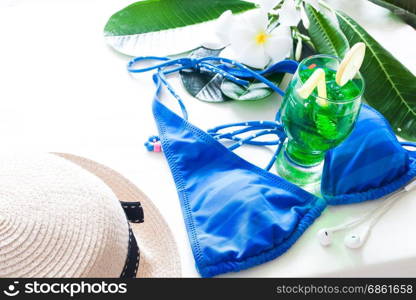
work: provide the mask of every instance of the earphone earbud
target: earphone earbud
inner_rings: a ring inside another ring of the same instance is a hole
[[[344,239],[344,245],[349,248],[356,249],[362,247],[365,243],[372,229],[377,223],[382,216],[391,208],[398,198],[396,193],[396,195],[387,200],[387,202],[385,203],[375,211],[371,219],[369,224],[365,228],[365,229],[361,235],[355,234],[351,234],[347,235]]]
[[[366,241],[370,232],[379,220],[393,205],[399,198],[402,193],[412,191],[410,190],[416,189],[416,180],[408,184],[400,191],[394,194],[389,198],[385,200],[383,204],[372,211],[367,213],[361,217],[341,225],[335,227],[329,228],[324,228],[318,231],[317,236],[319,241],[322,246],[329,246],[332,242],[332,237],[334,232],[343,230],[354,227],[370,219],[370,221],[362,235],[354,234],[347,235],[344,239],[344,245],[349,248],[353,248],[353,249],[361,247]]]
[[[332,242],[332,233],[333,231],[324,228],[318,231],[317,236],[319,241],[322,246],[329,246]]]
[[[369,226],[368,225],[362,235],[354,234],[347,235],[344,240],[344,245],[349,248],[354,249],[360,248],[366,241],[370,231],[371,231],[371,227]]]
[[[399,198],[398,196],[404,191],[408,192],[416,187],[415,181],[405,187],[404,190],[394,195],[388,199],[386,201],[383,205],[375,210],[371,218],[369,224],[365,228],[361,235],[355,234],[351,234],[346,236],[344,240],[344,245],[349,248],[356,249],[362,247],[365,243],[372,229],[386,212],[396,203]]]
[[[361,223],[367,218],[369,214],[366,214],[365,216],[358,218],[344,224],[337,226],[329,228],[324,228],[319,230],[317,234],[318,241],[319,241],[322,246],[329,246],[332,242],[333,233],[335,232],[344,230],[355,226]]]
[[[359,235],[352,234],[345,237],[344,241],[344,245],[349,248],[354,248],[352,249],[358,248],[362,245],[362,241]]]

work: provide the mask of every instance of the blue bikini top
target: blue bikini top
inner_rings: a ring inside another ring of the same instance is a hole
[[[407,150],[402,146],[407,146],[411,149],[416,147],[414,143],[399,142],[387,120],[377,111],[367,105],[363,105],[355,127],[352,133],[342,144],[328,152],[325,161],[321,189],[322,196],[332,205],[354,203],[370,200],[377,199],[396,191],[416,177],[416,151]]]
[[[157,70],[153,77],[156,89],[153,105],[153,112],[160,136],[152,138],[152,142],[160,142],[173,176],[179,197],[190,242],[198,271],[204,277],[211,277],[222,273],[242,270],[272,260],[287,251],[330,203],[335,204],[348,203],[373,199],[395,191],[416,176],[416,154],[401,147],[385,119],[371,107],[363,106],[356,127],[348,139],[340,146],[332,150],[326,158],[322,186],[323,199],[312,194],[268,171],[274,163],[273,158],[265,169],[256,166],[236,155],[233,150],[244,144],[261,145],[277,145],[277,153],[286,137],[279,121],[261,121],[238,123],[220,126],[206,132],[187,121],[186,109],[180,98],[166,80],[166,75],[184,69],[202,69],[218,73],[239,84],[246,85],[248,77],[258,79],[280,94],[285,93],[262,76],[268,72],[295,72],[298,63],[290,60],[279,62],[263,72],[256,72],[234,61],[215,57],[196,59],[187,58],[174,60],[154,57],[138,57],[128,63],[129,72],[141,72]],[[163,86],[179,101],[183,118],[160,102],[159,96]],[[164,61],[157,66],[136,70],[135,65],[140,61],[150,59]],[[277,139],[270,141],[259,141],[257,137],[273,134]],[[234,145],[227,149],[219,140],[235,140]],[[240,128],[231,132],[220,133],[221,130],[237,126]],[[255,132],[248,137],[243,138],[238,135]]]

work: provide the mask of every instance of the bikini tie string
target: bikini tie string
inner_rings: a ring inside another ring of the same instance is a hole
[[[263,70],[253,70],[237,61],[225,58],[211,56],[202,58],[191,58],[187,57],[183,58],[173,59],[167,57],[147,56],[143,56],[139,57],[136,57],[129,61],[127,68],[130,73],[142,73],[152,71],[161,71],[164,76],[186,69],[191,70],[202,70],[222,75],[225,78],[239,85],[248,86],[250,82],[245,79],[255,79],[263,83],[282,96],[284,96],[284,92],[272,82],[263,76],[276,72],[289,73],[295,73],[298,63],[295,61],[287,59],[274,64]],[[138,64],[147,61],[155,61],[160,63],[148,67],[138,68],[134,67]]]
[[[155,100],[160,101],[159,97],[162,87],[165,87],[177,101],[181,109],[184,119],[188,121],[188,114],[185,106],[181,98],[167,81],[166,76],[184,70],[204,71],[219,74],[225,78],[239,85],[248,86],[251,82],[247,79],[254,79],[263,83],[283,97],[285,93],[276,85],[263,76],[276,72],[289,73],[293,73],[297,70],[298,62],[291,60],[284,60],[259,71],[253,70],[242,64],[233,60],[225,58],[217,57],[191,58],[189,57],[173,59],[167,57],[145,56],[133,58],[128,64],[127,68],[130,73],[142,73],[152,71],[156,71],[153,75],[153,80],[156,87]],[[265,146],[270,145],[277,145],[276,155],[279,152],[286,137],[281,125],[277,122],[256,121],[252,122],[235,123],[217,127],[207,131],[212,137],[218,140],[231,140],[236,142],[228,148],[232,151],[236,149],[244,144]],[[156,136],[152,136],[144,144],[147,150],[153,152],[162,152],[162,148],[160,138]],[[258,137],[271,134],[277,136],[277,140],[267,141],[256,141]],[[242,125],[241,129],[226,133],[219,133],[218,130],[229,128]],[[137,68],[138,63],[156,61],[154,65],[147,67]],[[255,132],[248,136],[244,137],[237,136],[244,133],[248,133],[251,131]],[[268,165],[265,169],[271,169],[272,161]]]

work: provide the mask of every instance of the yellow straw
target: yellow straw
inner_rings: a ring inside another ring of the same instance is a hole
[[[326,105],[327,92],[326,87],[325,71],[321,68],[319,68],[315,70],[315,71],[302,86],[303,87],[298,88],[297,91],[298,95],[303,99],[305,99],[309,97],[312,93],[315,88],[317,88],[318,94],[319,99],[317,100],[318,104],[322,105]]]

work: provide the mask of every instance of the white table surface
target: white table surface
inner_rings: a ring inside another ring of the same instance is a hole
[[[129,58],[116,53],[105,44],[102,33],[104,25],[111,14],[134,1],[120,0],[0,0],[0,123],[1,151],[53,151],[77,154],[110,166],[130,179],[154,201],[171,227],[179,248],[184,276],[189,277],[197,276],[175,188],[170,172],[162,155],[147,152],[143,146],[144,141],[156,131],[151,112],[152,86],[150,73],[133,80],[126,71],[126,63]],[[366,246],[360,250],[348,250],[342,244],[343,233],[337,236],[335,245],[323,249],[315,239],[316,232],[324,226],[331,226],[363,214],[373,207],[380,205],[379,201],[355,205],[329,208],[286,254],[276,260],[248,270],[225,276],[256,276],[261,277],[280,276],[416,276],[416,241],[414,231],[416,224],[416,192],[412,192],[402,198],[380,221],[373,231]],[[416,35],[413,29],[395,19],[386,17],[387,11],[363,0],[331,1],[335,6],[340,6],[361,23],[379,41],[415,73],[416,69],[415,49]],[[253,103],[243,103],[231,102],[220,104],[203,103],[183,94],[192,122],[204,129],[223,123],[246,120],[272,119],[280,103],[280,99],[276,96],[264,101]],[[253,162],[263,165],[269,158],[269,151],[249,148],[244,151],[243,156]],[[176,77],[172,81],[180,92],[182,88]]]

